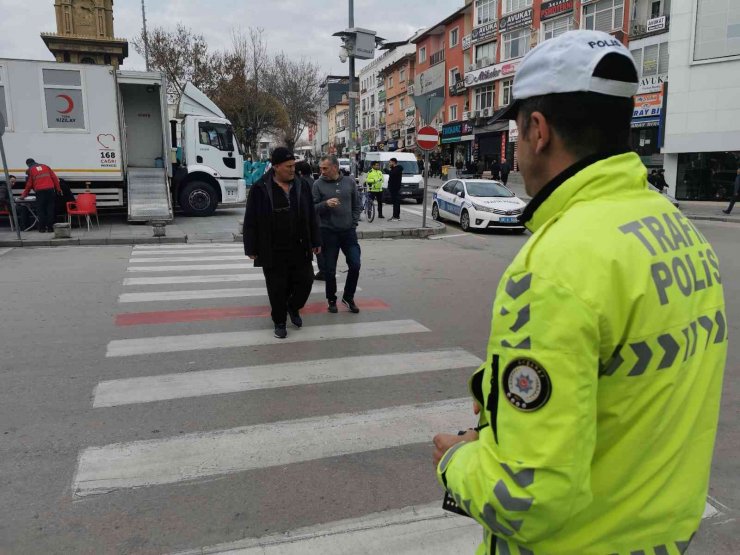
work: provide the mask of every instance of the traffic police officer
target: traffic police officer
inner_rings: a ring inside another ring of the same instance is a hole
[[[469,380],[481,431],[463,435],[439,434],[434,438],[438,480],[458,505],[484,527],[484,541],[477,553],[529,554],[683,554],[700,523],[707,493],[727,347],[727,324],[718,259],[704,235],[662,196],[647,189],[647,170],[627,145],[638,73],[628,50],[609,34],[578,30],[544,42],[526,55],[514,79],[514,103],[502,117],[516,120],[519,131],[518,162],[531,200],[521,219],[533,234],[504,274],[496,294],[486,362]]]
[[[366,182],[368,190],[372,198],[376,200],[378,205],[378,218],[384,218],[382,211],[383,204],[382,200],[384,176],[380,170],[378,161],[373,161],[371,170],[367,173]]]

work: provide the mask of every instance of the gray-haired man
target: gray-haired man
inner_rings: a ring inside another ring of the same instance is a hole
[[[341,175],[337,156],[323,156],[320,162],[321,177],[313,183],[313,199],[319,216],[324,257],[324,269],[329,313],[337,313],[336,278],[336,269],[339,251],[344,253],[349,270],[341,302],[353,313],[358,313],[359,309],[353,300],[357,286],[361,264],[361,252],[356,232],[362,210],[360,198],[354,177]]]

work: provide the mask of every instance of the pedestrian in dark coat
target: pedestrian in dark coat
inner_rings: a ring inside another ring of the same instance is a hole
[[[498,160],[499,159],[495,159],[491,166],[491,178],[494,180],[500,180],[501,176],[501,166]]]
[[[726,214],[730,214],[732,211],[737,200],[740,195],[740,168],[738,168],[736,177],[734,182],[733,193],[731,198],[730,203],[727,209],[722,211]]]
[[[656,174],[653,183],[654,186],[662,193],[666,192],[666,189],[668,189],[668,185],[665,179],[664,170],[660,169]]]
[[[314,254],[319,254],[321,242],[318,221],[313,202],[311,187],[306,180],[295,174],[295,158],[287,148],[277,147],[271,157],[272,168],[251,187],[247,202],[243,228],[244,253],[255,262],[255,267],[262,267],[269,297],[276,337],[281,339],[287,336],[286,320],[288,315],[295,326],[300,328],[302,324],[300,313],[309,297],[314,279],[312,262]]]
[[[398,163],[397,158],[391,158],[389,162],[389,167],[388,172],[389,176],[388,185],[388,189],[390,193],[393,207],[393,217],[388,221],[400,221],[400,215],[401,193],[403,173],[403,168]]]
[[[511,171],[511,167],[508,162],[506,158],[502,158],[500,166],[500,175],[502,183],[505,185],[507,184],[510,171]]]

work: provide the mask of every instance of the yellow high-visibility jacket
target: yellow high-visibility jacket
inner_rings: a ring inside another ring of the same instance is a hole
[[[483,408],[480,418],[485,425],[476,441],[460,443],[448,451],[438,465],[438,480],[465,511],[484,526],[484,541],[477,553],[570,555],[647,554],[682,554],[700,523],[706,499],[727,349],[727,324],[718,258],[702,233],[664,197],[647,189],[646,170],[636,153],[627,153],[582,161],[559,176],[534,199],[523,216],[533,234],[502,277],[496,294],[486,361],[470,380],[471,391]]]
[[[384,179],[383,173],[379,170],[373,170],[371,169],[366,178],[366,183],[368,187],[369,192],[382,192]]]

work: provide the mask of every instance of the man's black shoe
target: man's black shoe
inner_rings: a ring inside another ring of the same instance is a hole
[[[288,309],[288,314],[293,325],[297,327],[297,328],[301,328],[303,324],[302,318],[301,317],[298,310],[294,311],[290,309]]]
[[[730,214],[730,211],[726,210],[722,210],[722,212],[726,214]]]
[[[342,298],[342,303],[353,313],[358,313],[361,311],[360,310],[355,303],[353,299],[348,299],[345,297]]]
[[[333,301],[329,300],[328,303],[328,312],[334,314],[338,312],[336,301]]]
[[[277,338],[283,339],[287,337],[287,332],[286,325],[284,324],[276,324],[274,330],[274,336]]]
[[[384,217],[381,213],[379,216],[379,219],[384,219]]]
[[[315,274],[314,279],[320,281],[325,281],[325,276],[323,272],[320,271]]]

